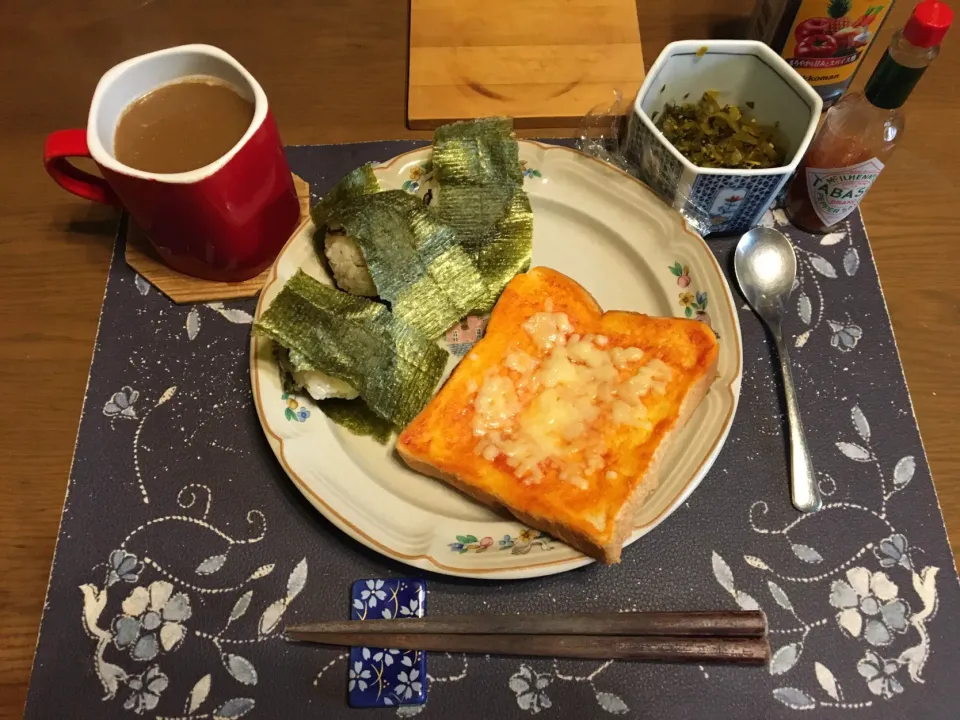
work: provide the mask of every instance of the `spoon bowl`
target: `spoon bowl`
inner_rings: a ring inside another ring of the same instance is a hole
[[[766,227],[756,227],[742,236],[735,250],[734,265],[737,280],[749,304],[763,317],[769,312],[780,313],[793,288],[797,271],[797,263],[795,253],[789,239],[779,231]]]

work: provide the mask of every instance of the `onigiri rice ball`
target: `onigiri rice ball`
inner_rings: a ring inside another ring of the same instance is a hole
[[[336,282],[339,288],[351,294],[368,297],[376,297],[378,292],[369,272],[365,259],[356,241],[341,229],[328,229],[324,239],[324,250]]]
[[[348,383],[340,379],[306,366],[302,358],[295,351],[289,350],[285,352],[278,352],[278,359],[281,366],[289,375],[295,387],[304,390],[313,398],[318,401],[334,398],[353,399],[359,396],[359,392]]]
[[[291,376],[295,384],[303,389],[315,400],[324,400],[334,398],[353,399],[359,396],[358,392],[346,382],[322,372],[313,370],[292,371]]]

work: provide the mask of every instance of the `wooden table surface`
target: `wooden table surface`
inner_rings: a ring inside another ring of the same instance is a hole
[[[0,515],[0,717],[19,717],[22,711],[94,341],[116,221],[113,212],[79,200],[56,188],[40,166],[43,137],[55,129],[84,126],[89,99],[100,75],[113,64],[146,51],[191,42],[215,43],[240,59],[263,84],[287,144],[324,143],[424,136],[404,129],[408,4],[399,0],[252,0],[240,4],[229,0],[8,0],[0,13],[2,85],[0,120],[0,389],[4,410],[0,424],[0,452],[4,465]],[[960,264],[956,196],[960,182],[960,30],[952,30],[941,58],[927,73],[909,101],[906,137],[864,204],[864,212],[913,400],[955,553],[960,549],[960,443],[952,421],[960,401],[960,308],[952,290]],[[672,39],[739,36],[752,0],[692,0],[686,3],[641,3],[640,23],[647,66]],[[865,65],[873,67],[894,28],[901,27],[913,2],[899,2]]]

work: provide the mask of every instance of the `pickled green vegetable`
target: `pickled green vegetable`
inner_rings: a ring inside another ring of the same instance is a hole
[[[763,169],[781,166],[785,159],[783,150],[776,145],[776,126],[762,126],[753,118],[745,116],[737,105],[720,105],[714,92],[706,92],[697,103],[667,104],[655,122],[668,141],[691,162],[700,167],[734,169]],[[752,103],[746,105],[752,109]]]

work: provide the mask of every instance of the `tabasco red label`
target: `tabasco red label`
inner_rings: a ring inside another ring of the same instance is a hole
[[[807,190],[814,210],[825,226],[830,226],[840,221],[854,211],[885,165],[877,159],[873,158],[856,165],[843,168],[833,168],[829,169],[809,167],[805,168]]]

